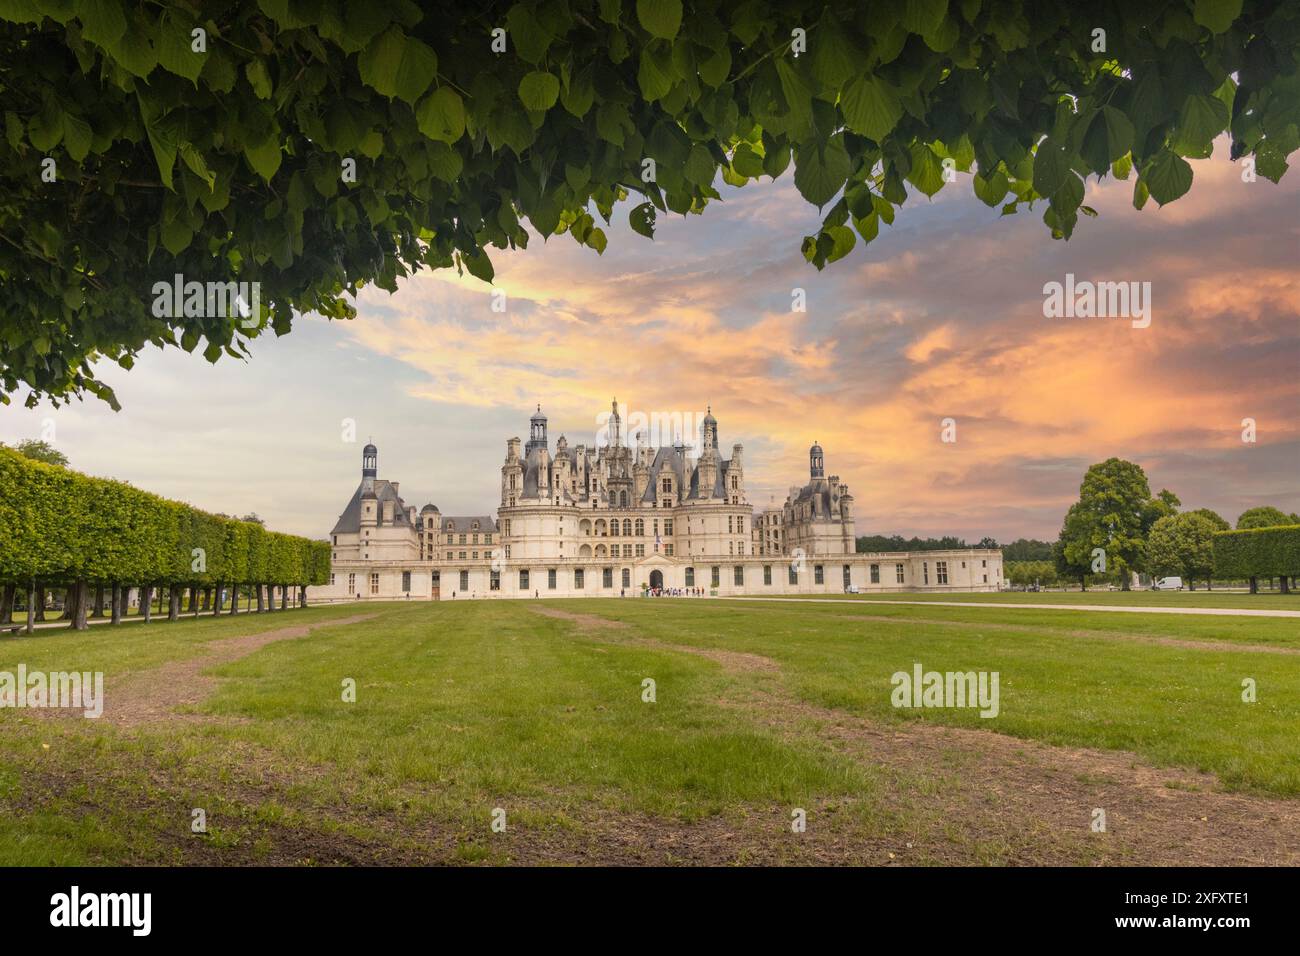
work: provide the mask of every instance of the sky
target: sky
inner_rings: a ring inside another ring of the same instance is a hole
[[[742,443],[749,500],[759,509],[777,505],[808,476],[808,448],[815,440],[855,497],[857,533],[1053,539],[1089,465],[1116,455],[1140,463],[1155,490],[1170,488],[1187,508],[1210,507],[1232,521],[1245,508],[1268,504],[1300,512],[1300,174],[1245,183],[1223,140],[1210,160],[1195,161],[1192,192],[1171,205],[1132,209],[1132,181],[1088,182],[1086,200],[1100,215],[1082,219],[1069,242],[1052,240],[1037,208],[1005,217],[976,200],[965,173],[932,199],[914,195],[875,241],[819,272],[798,251],[820,220],[786,176],[737,189],[719,184],[724,199],[694,217],[661,216],[653,242],[633,233],[617,209],[603,257],[561,235],[518,252],[491,251],[506,311],[494,312],[491,287],[450,270],[409,277],[394,294],[371,288],[359,296],[353,322],[299,317],[290,335],[255,339],[248,362],[148,348],[130,372],[100,364],[124,408],[116,413],[93,397],[59,408],[0,406],[0,442],[50,436],[78,470],[114,478],[214,511],[260,514],[273,529],[323,538],[358,484],[362,445],[377,444],[380,476],[398,481],[407,504],[435,503],[446,515],[495,513],[507,438],[528,438],[528,419],[539,403],[549,417],[550,437],[591,445],[615,396],[626,412],[696,421],[711,406],[725,455]],[[1067,280],[1150,283],[1151,323],[1140,329],[1128,318],[1044,317],[1044,284]],[[1241,440],[1246,418],[1255,419],[1255,442]],[[796,289],[802,289],[807,311],[791,310]]]

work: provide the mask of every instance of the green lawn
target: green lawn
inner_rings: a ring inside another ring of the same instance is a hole
[[[809,598],[890,601],[945,601],[987,603],[1100,605],[1206,608],[1228,608],[1285,609],[1300,611],[1300,592],[1289,593],[1267,592],[1253,595],[1242,591],[1130,591],[1093,590],[1086,591],[998,592],[964,592],[936,593],[904,592],[869,594],[851,594],[803,595]]]
[[[325,627],[206,669],[220,679],[197,707],[170,719],[131,726],[0,709],[0,864],[62,863],[299,862],[310,859],[496,861],[527,859],[527,846],[494,844],[486,824],[492,808],[505,808],[513,827],[545,835],[556,858],[583,857],[635,826],[706,824],[728,837],[794,806],[835,815],[853,847],[939,826],[898,795],[898,775],[820,735],[824,711],[888,726],[920,721],[958,725],[1056,744],[1128,751],[1155,765],[1212,771],[1227,788],[1294,799],[1300,790],[1300,656],[1275,652],[1300,646],[1295,621],[1272,619],[831,604],[628,599],[347,605],[304,610],[0,639],[0,670],[103,670],[111,716],[115,688],[149,687],[153,668],[203,655],[210,641],[373,613],[369,621]],[[992,721],[958,710],[894,710],[889,676],[917,661],[928,670],[997,670],[1001,679],[1001,714]],[[961,860],[1003,863],[1011,850],[952,834]],[[773,665],[739,670],[683,648],[762,655]],[[936,766],[917,787],[942,794],[954,771]],[[210,830],[201,838],[188,833],[194,807],[207,810]],[[538,615],[539,606],[607,620],[583,623]],[[1257,681],[1258,703],[1240,701],[1244,677]],[[776,846],[759,858],[798,860],[798,850]],[[656,681],[656,703],[641,700],[645,678]],[[356,683],[356,703],[341,700],[345,678]],[[1219,647],[1233,644],[1274,649],[1275,653]],[[1086,846],[1073,859],[1092,861]]]

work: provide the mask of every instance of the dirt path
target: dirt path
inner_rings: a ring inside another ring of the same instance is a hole
[[[887,785],[886,802],[897,806],[904,819],[908,810],[929,822],[900,840],[884,863],[967,863],[991,861],[1028,865],[1070,864],[1085,861],[1155,865],[1300,865],[1300,802],[1224,792],[1215,774],[1151,766],[1132,753],[1054,746],[987,731],[952,728],[924,722],[883,723],[807,703],[769,680],[759,685],[742,681],[723,703],[796,743],[811,737],[881,772]],[[777,662],[759,655],[722,652],[650,640],[653,647],[710,657],[739,679],[759,670],[780,672]],[[573,622],[585,636],[621,643],[647,644],[626,623],[539,607],[536,612]],[[863,848],[830,842],[830,861],[815,853],[820,862],[847,862]],[[1104,811],[1105,831],[1093,831],[1097,810]],[[810,815],[808,834],[815,832],[816,820]]]
[[[176,710],[194,706],[210,696],[217,686],[218,678],[202,672],[215,666],[240,659],[273,642],[306,637],[312,630],[361,622],[377,616],[373,613],[307,623],[207,643],[199,657],[165,663],[160,667],[128,674],[119,682],[110,682],[106,688],[103,721],[121,727],[185,718]]]

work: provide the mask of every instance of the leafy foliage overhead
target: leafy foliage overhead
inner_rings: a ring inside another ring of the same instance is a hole
[[[108,0],[0,0],[0,400],[26,385],[28,402],[92,394],[117,403],[91,366],[101,356],[128,367],[145,344],[201,349],[209,360],[246,353],[247,340],[267,327],[284,335],[295,311],[350,318],[350,295],[367,282],[389,290],[413,270],[454,266],[491,281],[490,248],[524,247],[531,229],[545,237],[562,233],[601,253],[616,203],[630,197],[631,229],[651,237],[659,215],[697,213],[717,194],[716,177],[735,186],[793,168],[794,184],[825,216],[819,232],[802,240],[804,256],[818,268],[872,239],[912,192],[932,196],[949,181],[969,182],[980,200],[1009,214],[1038,199],[1052,236],[1068,238],[1082,212],[1085,177],[1132,178],[1135,205],[1172,202],[1188,191],[1193,175],[1186,158],[1209,156],[1214,136],[1230,130],[1232,158],[1252,156],[1259,175],[1277,181],[1300,142],[1300,5],[1265,0],[1063,3],[1052,0],[887,0],[868,4],[775,0],[682,4],[681,0],[525,0],[509,5],[440,5],[436,16],[408,0],[174,0],[153,4]],[[196,282],[260,282],[261,314],[154,315],[153,284],[178,274]]]

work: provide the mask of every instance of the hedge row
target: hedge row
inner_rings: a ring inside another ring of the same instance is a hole
[[[264,530],[257,524],[221,517],[135,488],[126,483],[93,477],[28,459],[8,449],[0,448],[0,584],[69,583],[210,586],[236,584],[318,585],[327,582],[330,563],[329,543]]]
[[[1213,539],[1215,574],[1220,577],[1244,578],[1300,575],[1300,524],[1265,528],[1217,532]]]

